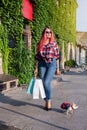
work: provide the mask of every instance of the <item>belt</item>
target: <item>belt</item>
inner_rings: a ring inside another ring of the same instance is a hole
[[[43,59],[40,61],[51,61],[49,62],[53,61],[54,58],[48,58],[50,59],[45,59],[47,60]]]

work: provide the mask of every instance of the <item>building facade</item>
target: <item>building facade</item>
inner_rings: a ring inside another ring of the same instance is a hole
[[[77,32],[76,35],[76,61],[77,65],[87,64],[87,32]]]

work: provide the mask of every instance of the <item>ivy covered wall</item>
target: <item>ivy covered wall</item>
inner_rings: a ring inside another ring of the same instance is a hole
[[[34,38],[36,34],[37,39],[36,37],[35,41],[37,42],[37,41],[40,36],[41,32],[45,25],[46,25],[50,26],[53,30],[56,36],[57,38],[57,36],[61,39],[67,42],[68,41],[73,42],[75,45],[76,37],[76,11],[77,5],[76,0],[59,0],[58,4],[57,1],[58,0],[50,0],[48,1],[44,0],[40,1],[40,0],[35,1],[37,0],[32,0],[32,1],[34,8],[34,19],[33,23],[34,27],[32,30],[33,30],[33,35],[35,32]]]
[[[8,74],[16,76],[19,80],[19,84],[28,83],[30,78],[31,78],[33,71],[34,61],[33,63],[34,58],[31,56],[33,56],[31,51],[27,48],[23,40],[23,33],[24,19],[21,13],[22,5],[22,0],[11,0],[13,1],[7,0],[1,0],[0,5],[0,17],[1,21],[0,28],[0,50],[2,54],[2,58],[4,67],[3,68],[3,72],[6,74]],[[9,52],[8,55],[5,54],[8,52]],[[9,41],[10,43],[10,48],[9,45]],[[7,57],[7,61],[6,58],[6,56]],[[5,53],[3,53],[4,51]]]
[[[60,46],[61,46],[63,41],[67,44],[68,42],[72,42],[75,46],[76,34],[76,6],[77,8],[76,0],[47,0],[29,0],[32,2],[33,6],[33,16],[34,18],[32,22],[26,19],[24,19],[21,13],[22,5],[22,0],[1,0],[0,5],[0,14],[1,24],[0,26],[3,26],[4,30],[7,34],[7,41],[8,39],[8,36],[12,37],[12,38],[15,43],[15,47],[11,48],[10,49],[7,45],[7,49],[9,50],[8,57],[8,70],[9,71],[5,72],[16,76],[19,78],[19,83],[28,83],[29,80],[33,74],[33,71],[35,66],[34,62],[34,57],[35,53],[36,45],[41,35],[42,31],[45,26],[50,26],[54,32],[55,34],[56,39]],[[23,29],[24,23],[30,24],[29,25],[31,29],[32,39],[32,49],[30,50],[27,48],[26,47],[23,41]],[[4,42],[4,40],[3,42],[4,37],[2,39],[1,35],[4,36],[4,33],[2,31],[2,35],[0,32],[0,36],[2,43],[2,47]],[[8,44],[8,41],[5,43]],[[0,44],[1,46],[1,41]]]
[[[69,42],[73,42],[75,45],[76,39],[76,11],[77,5],[76,0],[71,0],[73,1],[69,0],[60,0],[59,6],[58,17],[58,26],[59,26],[58,30],[61,38],[68,42],[69,40]]]

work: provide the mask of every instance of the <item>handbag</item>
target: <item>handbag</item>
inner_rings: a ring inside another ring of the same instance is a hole
[[[44,88],[43,83],[41,79],[35,79],[35,81],[33,91],[33,99],[39,99],[41,96],[41,98],[45,98],[46,97]]]
[[[36,78],[32,77],[29,83],[27,91],[27,94],[32,94],[33,92],[34,85],[35,81],[35,79]]]

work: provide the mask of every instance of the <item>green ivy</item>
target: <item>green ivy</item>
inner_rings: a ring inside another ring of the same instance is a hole
[[[34,46],[34,51],[35,49],[35,47],[41,35],[41,33],[43,29],[46,25],[50,27],[51,27],[54,32],[58,43],[61,44],[62,44],[62,41],[65,41],[65,43],[72,42],[74,46],[76,43],[76,15],[75,11],[76,13],[77,4],[75,0],[63,0],[59,1],[59,3],[57,6],[56,0],[48,0],[50,1],[42,0],[31,0],[32,4],[33,2],[34,12],[34,20],[32,24],[32,42]]]
[[[76,18],[75,14],[76,8],[77,7],[76,0],[59,0],[59,4],[55,3],[58,1],[56,0],[29,0],[32,2],[33,6],[33,11],[34,17],[33,22],[30,21],[26,19],[24,19],[21,13],[22,5],[22,0],[1,0],[0,5],[0,16],[2,24],[2,25],[4,28],[4,32],[0,33],[0,37],[6,32],[6,35],[11,35],[16,42],[15,48],[10,48],[9,50],[7,46],[5,50],[8,49],[8,61],[4,60],[8,63],[8,73],[17,76],[19,79],[19,84],[26,83],[28,83],[29,79],[33,76],[33,72],[35,65],[34,55],[35,56],[36,45],[38,42],[41,36],[42,30],[43,30],[45,26],[47,26],[51,27],[55,35],[56,39],[61,49],[63,40],[67,47],[67,43],[69,42],[72,42],[75,46],[76,36]],[[29,24],[31,28],[32,38],[32,47],[30,51],[24,44],[22,34],[23,36],[23,27],[25,23]],[[5,43],[4,42],[4,41],[0,38],[0,45]],[[6,44],[7,43],[7,39],[5,39]],[[5,36],[5,37],[6,38],[8,36]]]
[[[7,29],[5,28],[1,25],[0,26],[0,51],[2,59],[2,64],[3,72],[6,74],[8,74],[8,61],[9,53],[8,40],[7,33]]]
[[[12,74],[17,76],[20,82],[18,83],[20,84],[24,84],[28,83],[30,79],[33,74],[34,66],[34,57],[32,53],[32,50],[29,50],[24,44],[23,43],[22,48],[21,52],[20,49],[19,45],[18,48],[14,48],[10,53],[10,55],[9,59],[11,59],[9,63],[10,65],[9,64],[10,68],[9,66],[9,72]],[[15,61],[14,59],[15,56]],[[18,57],[19,56],[21,57]]]
[[[4,27],[4,31],[1,33],[0,34],[4,37],[4,41],[1,42],[1,38],[0,41],[0,45],[2,44],[6,46],[7,47],[1,46],[4,47],[4,53],[2,53],[2,54],[4,58],[2,59],[5,61],[4,65],[4,66],[8,63],[7,69],[8,67],[8,72],[5,73],[7,73],[11,75],[12,75],[16,76],[19,80],[19,84],[28,83],[30,79],[33,74],[34,62],[34,58],[32,52],[32,50],[27,49],[24,42],[23,41],[23,33],[24,19],[21,13],[22,6],[22,0],[11,0],[13,1],[7,0],[1,0],[0,5],[0,11],[1,25]],[[9,34],[14,40],[15,38],[15,48],[9,48],[8,45],[8,41],[6,41],[8,37]],[[5,52],[6,53],[9,52],[9,53],[10,54],[5,56]],[[4,71],[5,72],[5,66],[3,69]],[[5,40],[5,45],[4,43]],[[7,56],[7,61],[6,59]],[[7,51],[8,50],[10,51]]]

